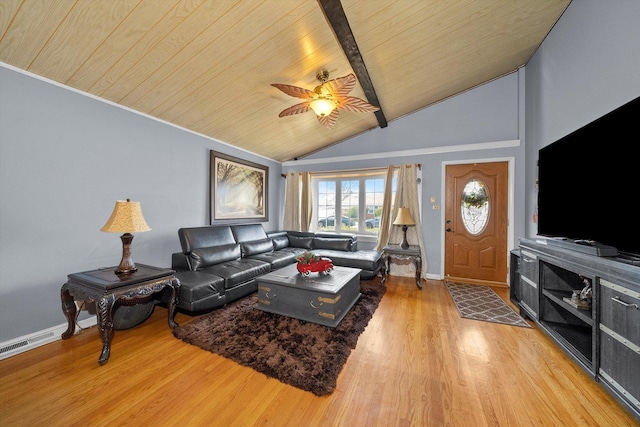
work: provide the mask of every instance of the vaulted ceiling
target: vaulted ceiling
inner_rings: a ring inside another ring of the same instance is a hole
[[[393,120],[513,71],[526,64],[571,0],[217,0],[0,0],[0,61],[5,63],[277,161],[298,158],[378,126],[394,125]],[[320,70],[328,70],[330,79],[356,72],[359,82],[350,94],[381,106],[380,114],[341,111],[334,129],[322,127],[313,112],[278,118],[279,112],[301,101],[272,88],[271,83],[284,83],[312,89],[319,84],[315,77]],[[343,10],[349,25],[332,26],[334,11]],[[367,71],[377,103],[361,74]],[[349,29],[345,51],[340,43]],[[359,52],[362,62],[352,62]]]

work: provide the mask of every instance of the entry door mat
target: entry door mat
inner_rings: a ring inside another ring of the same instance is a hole
[[[188,343],[210,352],[220,355],[285,383],[320,396],[329,395],[335,390],[338,376],[352,351],[356,346],[359,336],[367,326],[386,290],[379,279],[361,282],[361,296],[339,324],[334,328],[262,311],[257,308],[257,292],[174,329],[174,336]]]
[[[530,328],[532,327],[520,316],[488,286],[463,284],[445,282],[446,286],[461,317],[471,319]]]

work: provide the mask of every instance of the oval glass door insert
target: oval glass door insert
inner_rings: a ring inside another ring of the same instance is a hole
[[[488,221],[490,209],[490,202],[485,183],[480,180],[475,178],[468,181],[463,190],[461,198],[461,213],[462,221],[467,231],[473,235],[478,235],[486,228]]]

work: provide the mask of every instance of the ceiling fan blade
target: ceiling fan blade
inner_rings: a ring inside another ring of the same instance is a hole
[[[316,95],[313,91],[303,88],[291,85],[281,84],[271,84],[272,86],[277,88],[286,94],[290,96],[299,98],[304,99],[314,99]]]
[[[349,75],[325,82],[322,86],[322,90],[331,93],[335,97],[343,97],[348,95],[355,86],[356,82],[356,76],[352,73]]]
[[[297,104],[290,107],[282,111],[279,115],[279,117],[283,117],[297,114],[304,113],[310,110],[310,107],[308,102],[302,102],[304,103]]]
[[[346,111],[357,112],[374,112],[379,110],[379,107],[374,106],[359,98],[346,96],[338,99],[337,109],[341,109]]]
[[[326,116],[317,116],[318,119],[321,124],[325,127],[330,129],[334,127],[339,115],[338,109],[334,109],[331,114],[330,114]]]

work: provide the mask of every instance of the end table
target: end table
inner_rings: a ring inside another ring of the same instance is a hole
[[[137,271],[131,274],[119,276],[115,274],[116,267],[112,267],[77,273],[68,275],[68,280],[61,288],[62,309],[68,321],[68,329],[61,335],[62,339],[68,339],[74,335],[77,310],[75,301],[96,301],[97,321],[103,346],[98,362],[102,366],[108,361],[110,354],[110,346],[113,333],[113,324],[112,311],[115,303],[119,301],[125,305],[147,302],[152,295],[167,288],[171,291],[168,303],[168,322],[171,329],[178,326],[174,319],[175,315],[175,310],[178,300],[180,284],[173,270],[138,264]]]
[[[401,248],[399,244],[391,244],[383,247],[383,256],[386,260],[386,273],[383,277],[382,284],[386,280],[386,276],[389,272],[390,268],[390,263],[391,257],[395,257],[399,259],[411,259],[414,261],[415,269],[416,284],[419,289],[422,289],[421,274],[422,263],[420,249],[419,245],[409,245],[409,248],[405,249]]]

